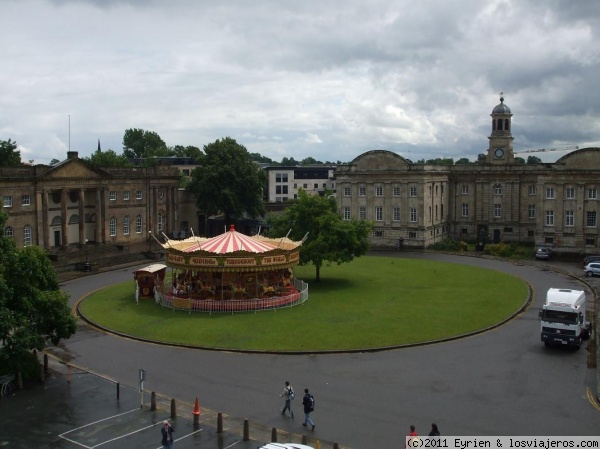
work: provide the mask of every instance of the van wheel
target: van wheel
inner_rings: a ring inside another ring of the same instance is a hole
[[[587,271],[586,274],[587,277],[591,277],[593,276],[593,272],[591,271]]]

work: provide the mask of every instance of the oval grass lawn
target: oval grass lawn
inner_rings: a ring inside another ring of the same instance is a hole
[[[419,343],[448,338],[484,329],[503,321],[519,310],[529,298],[528,285],[522,280],[500,272],[461,264],[399,258],[365,256],[346,264],[322,267],[320,283],[315,281],[314,266],[296,266],[295,277],[309,283],[309,299],[302,305],[286,309],[246,313],[224,314],[189,313],[160,307],[151,299],[143,299],[136,305],[134,294],[134,281],[112,285],[93,293],[80,304],[79,311],[87,319],[106,329],[150,340],[202,347],[240,350],[293,352],[298,351],[336,351],[379,348]]]

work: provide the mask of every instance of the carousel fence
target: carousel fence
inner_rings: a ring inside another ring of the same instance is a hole
[[[254,312],[292,307],[304,303],[308,298],[308,284],[301,280],[293,278],[293,284],[295,289],[292,293],[268,297],[237,299],[197,299],[181,297],[168,293],[160,293],[156,295],[156,302],[163,307],[170,308],[174,310],[184,310],[189,312],[220,313]]]

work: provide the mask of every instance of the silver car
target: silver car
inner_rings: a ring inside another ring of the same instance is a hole
[[[593,262],[588,264],[584,267],[584,272],[586,276],[590,277],[596,275],[600,275],[600,263],[597,262]]]

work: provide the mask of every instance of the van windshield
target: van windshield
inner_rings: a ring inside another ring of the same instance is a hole
[[[556,322],[566,324],[578,324],[578,314],[574,312],[559,311],[551,310],[544,310],[542,316],[543,320],[551,322]]]

